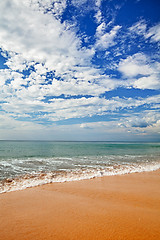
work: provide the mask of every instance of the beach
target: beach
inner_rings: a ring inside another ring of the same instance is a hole
[[[84,239],[131,240],[145,239],[154,240],[160,239],[160,190],[159,186],[160,182],[160,170],[151,172],[135,173],[124,175],[100,177],[88,180],[75,181],[62,183],[53,183],[27,189],[20,191],[16,191],[0,194],[0,239],[7,240],[36,240],[47,239],[45,240],[55,239],[59,240]]]

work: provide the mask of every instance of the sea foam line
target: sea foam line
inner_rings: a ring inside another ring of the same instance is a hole
[[[62,182],[76,181],[95,178],[96,177],[108,176],[121,175],[133,173],[147,172],[154,171],[160,169],[160,163],[156,163],[152,164],[143,164],[139,165],[135,164],[129,165],[118,165],[110,166],[104,169],[81,169],[73,171],[62,171],[43,173],[42,172],[32,175],[27,174],[18,178],[12,179],[7,179],[1,182],[0,185],[0,193],[12,192],[13,191],[24,190],[24,189],[38,186],[51,183]]]

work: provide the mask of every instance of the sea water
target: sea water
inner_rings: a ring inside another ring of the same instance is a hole
[[[19,190],[48,183],[57,182],[72,181],[97,177],[122,174],[127,174],[135,172],[153,171],[160,169],[160,143],[135,143],[113,142],[74,142],[30,141],[0,141],[0,193],[11,191]]]

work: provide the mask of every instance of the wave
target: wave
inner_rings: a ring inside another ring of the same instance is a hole
[[[14,191],[23,190],[27,188],[34,187],[41,185],[52,183],[61,182],[77,181],[87,179],[91,179],[96,177],[109,176],[120,175],[134,173],[146,172],[153,171],[160,169],[160,162],[153,163],[141,164],[139,164],[135,163],[122,165],[120,164],[116,164],[112,166],[108,166],[104,168],[86,168],[67,170],[54,171],[46,172],[39,172],[32,174],[25,174],[25,175],[14,178],[9,178],[1,181],[0,184],[0,193],[4,193]]]

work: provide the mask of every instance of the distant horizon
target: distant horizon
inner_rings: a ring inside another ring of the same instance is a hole
[[[18,142],[100,142],[104,143],[102,142],[115,143],[124,143],[122,142],[127,143],[160,143],[160,141],[143,141],[145,140],[141,141],[127,141],[123,140],[119,141],[119,140],[112,141],[102,140],[104,141],[100,140],[21,140],[23,139],[19,140],[18,139],[16,140],[12,140],[14,139],[8,140],[6,140],[0,139],[0,141],[9,141],[13,142],[11,141],[15,142],[13,141]]]

